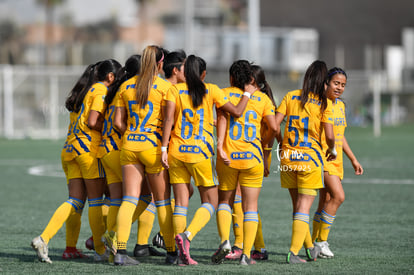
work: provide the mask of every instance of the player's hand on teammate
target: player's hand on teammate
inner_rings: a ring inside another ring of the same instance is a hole
[[[251,96],[257,89],[258,88],[251,83],[247,84],[246,84],[244,88],[244,91],[249,93]]]

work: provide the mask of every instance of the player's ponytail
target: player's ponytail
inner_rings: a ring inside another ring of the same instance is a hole
[[[184,68],[184,74],[185,76],[189,94],[191,96],[192,102],[194,108],[198,108],[202,103],[204,97],[206,93],[206,88],[204,83],[201,79],[203,72],[206,71],[206,62],[201,58],[194,55],[190,55],[186,60]]]
[[[148,46],[144,49],[141,61],[141,66],[139,72],[139,76],[136,85],[136,97],[138,105],[142,107],[145,107],[147,103],[149,94],[153,84],[154,78],[157,75],[160,64],[163,62],[164,56],[164,52],[160,47],[156,46]]]
[[[75,85],[70,92],[65,102],[65,106],[68,111],[78,113],[81,108],[82,103],[85,96],[87,92],[94,82],[95,78],[95,70],[97,66],[100,62],[89,65],[85,70]]]
[[[140,66],[140,60],[141,56],[139,55],[132,55],[132,56],[128,58],[125,64],[125,66],[119,69],[116,74],[116,79],[109,89],[109,90],[105,98],[105,102],[108,106],[109,105],[111,104],[118,90],[122,83],[126,81],[128,79],[134,76],[138,73]]]
[[[304,79],[301,95],[301,107],[303,108],[308,101],[309,93],[313,93],[318,96],[318,98],[321,103],[321,110],[322,112],[326,109],[327,105],[327,98],[325,92],[325,85],[327,77],[327,67],[325,62],[318,60],[312,63],[308,68],[305,74]]]
[[[262,92],[266,94],[271,100],[274,106],[277,107],[276,103],[275,102],[272,90],[268,83],[267,83],[264,71],[260,66],[256,65],[252,65],[251,68],[252,68],[253,76],[255,80],[256,83],[261,91]]]

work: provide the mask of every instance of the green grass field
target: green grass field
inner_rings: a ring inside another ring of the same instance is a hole
[[[227,262],[218,266],[209,264],[209,259],[219,244],[219,240],[214,217],[192,242],[191,256],[199,262],[198,266],[189,267],[163,266],[164,258],[141,258],[141,265],[132,267],[117,267],[107,264],[95,264],[92,259],[67,261],[60,259],[65,247],[65,228],[61,229],[49,244],[49,255],[53,262],[52,265],[39,263],[30,245],[32,238],[40,234],[57,207],[67,199],[66,183],[60,165],[60,151],[64,141],[41,141],[25,140],[11,141],[0,139],[0,169],[1,181],[0,204],[0,273],[5,274],[35,273],[70,274],[152,273],[225,274],[255,273],[260,274],[291,273],[349,274],[360,273],[369,274],[414,273],[414,148],[414,125],[395,128],[384,128],[381,138],[373,138],[371,128],[349,128],[346,134],[349,143],[365,169],[365,175],[356,177],[350,164],[346,159],[344,187],[347,199],[338,212],[329,240],[330,246],[336,257],[328,260],[320,259],[316,262],[304,265],[286,265],[285,260],[290,244],[291,228],[291,204],[288,192],[280,187],[279,174],[275,173],[265,180],[260,198],[259,209],[263,222],[263,230],[267,248],[270,253],[268,261],[260,262],[256,266],[240,267],[237,262]],[[85,208],[78,247],[85,251],[84,242],[91,234]],[[198,193],[191,199],[189,215],[190,219],[200,203]],[[131,254],[136,240],[136,226],[134,223],[128,248]],[[158,230],[158,226],[155,222],[151,238]],[[273,170],[278,162],[274,159],[272,165]],[[304,257],[304,250],[299,253]]]

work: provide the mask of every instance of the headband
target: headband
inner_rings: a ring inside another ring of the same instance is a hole
[[[157,64],[161,63],[164,59],[164,53],[162,50],[162,55],[161,59],[157,62]]]
[[[342,70],[336,70],[328,74],[328,78],[329,77],[335,74],[340,73],[345,75],[346,77],[346,73]]]

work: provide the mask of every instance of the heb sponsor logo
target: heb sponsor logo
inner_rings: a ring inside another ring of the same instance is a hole
[[[294,151],[293,151],[289,158],[290,161],[310,161],[311,159],[311,158],[308,154],[304,153],[298,153]]]
[[[186,153],[192,153],[196,154],[201,152],[201,148],[197,146],[193,145],[180,145],[179,148],[179,152]]]
[[[231,153],[230,157],[232,158],[230,159],[237,160],[252,159],[254,155],[253,154],[252,152],[234,152],[232,153]]]
[[[130,134],[127,136],[127,140],[130,141],[132,141],[143,142],[147,140],[147,137],[145,135],[139,134]]]

